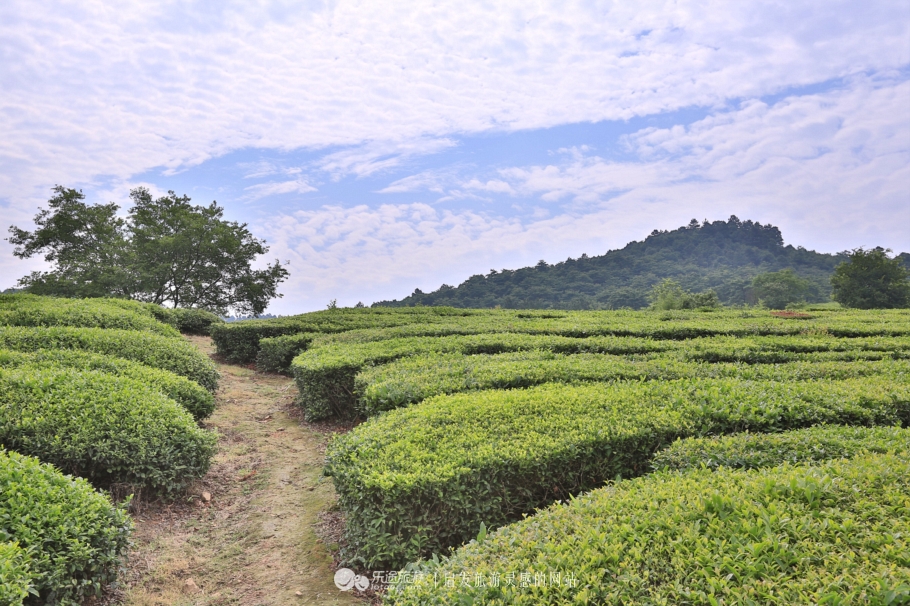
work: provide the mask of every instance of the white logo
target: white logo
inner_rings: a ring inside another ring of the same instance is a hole
[[[343,591],[348,591],[355,588],[363,592],[370,587],[370,581],[366,576],[358,575],[353,571],[347,568],[341,568],[334,574],[334,581],[337,587]]]

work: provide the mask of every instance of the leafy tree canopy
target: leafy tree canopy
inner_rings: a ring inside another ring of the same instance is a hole
[[[126,219],[119,217],[117,204],[87,205],[81,191],[57,186],[47,208],[39,211],[35,218],[36,230],[31,232],[12,226],[8,240],[15,246],[14,254],[23,259],[40,254],[55,267],[50,272],[35,272],[19,280],[19,285],[36,294],[84,297],[110,296],[124,297],[178,307],[204,308],[223,315],[232,310],[241,314],[262,314],[270,299],[281,296],[276,288],[289,274],[278,262],[259,270],[252,268],[253,260],[268,251],[264,241],[254,238],[245,225],[223,220],[223,209],[214,202],[207,206],[191,205],[188,196],[179,197],[172,191],[156,200],[146,188],[133,189],[130,194],[133,204]]]
[[[769,272],[761,274],[755,277],[752,282],[754,293],[758,298],[760,303],[772,309],[784,309],[788,304],[804,302],[814,289],[810,281],[800,277],[791,269],[787,268],[776,272]]]
[[[667,278],[652,287],[649,297],[651,303],[650,307],[655,310],[673,310],[707,308],[716,308],[721,306],[716,292],[710,290],[700,293],[692,293],[682,288],[680,284],[673,279]]]
[[[889,258],[887,254],[890,250],[877,247],[869,250],[858,248],[850,252],[847,260],[836,267],[831,282],[833,289],[833,298],[844,306],[862,309],[910,307],[910,283],[907,270],[901,257]]]

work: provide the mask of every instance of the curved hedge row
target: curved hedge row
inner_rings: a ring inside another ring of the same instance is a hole
[[[211,328],[211,334],[219,355],[228,361],[238,363],[254,362],[258,353],[261,339],[308,332],[327,333],[338,333],[357,329],[395,326],[412,323],[434,322],[442,318],[470,316],[485,312],[479,310],[457,309],[445,307],[423,307],[398,310],[377,308],[353,309],[338,309],[264,320],[249,320],[220,324]]]
[[[334,343],[313,347],[294,358],[292,368],[307,420],[319,420],[333,415],[345,418],[358,417],[355,376],[365,368],[416,355],[455,353],[466,355],[491,354],[537,349],[560,353],[594,353],[626,355],[673,352],[682,359],[715,362],[779,363],[815,357],[819,354],[842,359],[861,359],[870,354],[875,357],[910,351],[910,340],[906,337],[878,337],[854,339],[841,339],[825,336],[737,338],[733,337],[718,337],[685,341],[657,340],[634,337],[602,337],[578,338],[505,333],[442,337],[420,337],[361,343]]]
[[[34,591],[30,569],[30,560],[26,551],[16,543],[6,543],[0,542],[0,603],[9,606],[22,606],[24,599],[30,595],[30,591]]]
[[[556,604],[754,604],[771,605],[812,604],[906,604],[910,599],[910,460],[904,452],[890,455],[868,455],[813,467],[781,467],[758,470],[695,470],[684,473],[660,473],[630,481],[619,482],[545,511],[470,543],[442,562],[423,562],[406,570],[386,596],[386,603],[399,606],[433,604],[539,605]]]
[[[16,604],[16,593],[21,600],[23,588],[29,587],[42,603],[77,606],[85,596],[100,594],[101,585],[115,579],[121,557],[127,549],[131,524],[124,507],[113,505],[107,497],[95,491],[86,481],[65,476],[49,465],[41,464],[34,458],[0,450],[0,598],[3,604]],[[20,549],[2,546],[7,541],[15,541]]]
[[[55,326],[88,327],[112,329],[147,331],[170,337],[180,337],[174,328],[151,317],[137,308],[132,309],[122,306],[120,301],[108,299],[75,299],[44,297],[24,294],[0,295],[0,325],[42,327]]]
[[[775,365],[748,365],[732,363],[718,363],[690,362],[671,357],[637,359],[601,354],[556,354],[550,351],[531,350],[493,355],[431,354],[403,358],[384,365],[368,367],[355,376],[353,391],[357,399],[357,410],[367,416],[409,405],[437,395],[489,389],[523,388],[550,382],[566,383],[599,382],[622,380],[668,380],[691,377],[720,378],[726,377],[756,380],[795,381],[818,379],[841,379],[878,375],[885,375],[910,381],[910,360],[884,360],[876,362],[794,362]]]
[[[224,324],[224,320],[213,313],[202,309],[186,308],[167,308],[153,304],[147,304],[150,312],[155,318],[161,322],[171,325],[181,333],[195,335],[209,335],[213,325]]]
[[[653,453],[679,437],[752,431],[768,432],[828,423],[867,425],[910,423],[910,385],[874,377],[870,379],[788,384],[715,379],[571,386],[550,384],[525,390],[490,391],[433,398],[417,406],[395,410],[365,422],[347,434],[335,438],[327,452],[325,473],[332,477],[347,519],[347,538],[353,550],[352,559],[371,567],[403,564],[421,555],[442,552],[471,538],[482,522],[494,528],[564,497],[589,490],[618,475],[626,477],[646,473]]]
[[[289,373],[292,361],[301,352],[306,350],[321,333],[300,333],[276,337],[264,338],[259,341],[259,352],[256,357],[256,365],[258,370],[264,372]]]
[[[306,350],[313,339],[294,340],[297,333],[325,334],[315,338],[315,346],[336,343],[362,343],[405,338],[508,333],[586,338],[594,336],[620,336],[676,340],[717,336],[738,337],[819,334],[840,337],[901,336],[909,334],[905,313],[898,309],[871,314],[846,311],[818,314],[809,319],[783,319],[761,311],[749,312],[734,311],[705,313],[643,312],[520,312],[512,310],[471,310],[472,314],[455,322],[446,314],[415,316],[420,308],[414,308],[406,318],[394,322],[386,318],[384,322],[396,325],[384,328],[369,327],[370,321],[366,310],[342,310],[353,318],[359,313],[365,328],[359,328],[356,322],[330,327],[316,321],[327,312],[265,321],[255,325],[242,322],[227,328],[225,332],[246,332],[259,335],[246,341],[248,351],[242,355],[219,351],[234,361],[251,361],[256,355],[262,363],[261,370],[287,372],[294,355]]]
[[[65,472],[87,478],[97,486],[124,484],[144,487],[156,493],[169,493],[180,488],[192,479],[204,475],[214,452],[216,435],[199,428],[189,414],[172,400],[140,382],[95,371],[24,366],[17,369],[0,369],[0,445],[55,465]]]
[[[851,458],[863,453],[910,452],[910,428],[892,427],[855,427],[835,425],[822,425],[810,428],[769,434],[745,433],[709,438],[688,438],[679,440],[655,454],[651,464],[656,469],[667,469],[676,470],[705,467],[715,469],[720,467],[749,469],[778,466],[785,463],[800,464],[843,458]]]
[[[213,394],[194,381],[165,370],[155,368],[129,360],[112,356],[77,350],[63,350],[59,349],[39,350],[33,353],[18,352],[0,349],[0,368],[13,368],[23,366],[49,368],[65,368],[93,370],[133,379],[154,388],[178,403],[198,420],[208,417],[214,411],[215,401]]]
[[[214,391],[217,386],[219,375],[213,362],[189,343],[181,339],[173,339],[145,332],[91,328],[51,327],[0,327],[0,348],[29,352],[45,349],[74,349],[114,356],[138,362],[156,368],[167,370],[195,381],[210,391]]]

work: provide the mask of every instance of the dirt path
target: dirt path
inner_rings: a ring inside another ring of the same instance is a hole
[[[365,604],[334,586],[331,551],[316,535],[312,526],[319,522],[319,513],[333,506],[336,497],[329,479],[321,477],[322,453],[326,437],[291,418],[294,389],[291,379],[262,374],[239,366],[219,365],[222,378],[217,396],[218,408],[205,425],[215,428],[223,437],[210,473],[195,486],[181,502],[165,505],[150,505],[136,514],[135,544],[125,576],[126,586],[112,597],[112,602],[131,606],[172,605],[214,605]],[[206,353],[214,351],[210,339],[193,337],[192,341]]]

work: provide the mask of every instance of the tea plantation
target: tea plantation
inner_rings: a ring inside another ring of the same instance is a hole
[[[355,428],[330,440],[323,470],[333,481],[346,527],[341,558],[359,570],[396,571],[383,598],[387,604],[910,604],[910,310],[866,311],[815,309],[781,315],[764,309],[658,312],[470,310],[439,307],[336,309],[284,318],[224,323],[199,311],[176,312],[125,300],[58,300],[16,294],[0,297],[0,598],[3,603],[76,603],[113,578],[131,528],[122,504],[113,503],[105,490],[126,485],[152,494],[173,495],[208,469],[216,437],[196,424],[213,411],[218,374],[211,362],[179,336],[179,332],[209,333],[222,359],[294,376],[303,415],[308,421],[352,422]]]
[[[703,312],[586,312],[381,308],[362,310],[332,310],[288,318],[214,326],[211,332],[222,355],[295,376],[304,415],[311,420],[341,418],[361,421],[352,431],[335,437],[327,450],[325,472],[334,482],[347,527],[343,557],[353,567],[399,571],[384,599],[388,604],[910,604],[910,311],[813,310],[787,315],[756,309]]]
[[[208,470],[218,437],[196,423],[212,413],[218,377],[214,364],[181,336],[180,332],[200,333],[221,322],[216,316],[197,310],[167,310],[152,305],[112,299],[58,299],[19,294],[0,296],[0,604],[81,604],[87,596],[100,594],[103,585],[116,578],[133,527],[124,503],[114,502],[107,491],[115,487],[118,494],[174,495]]]

